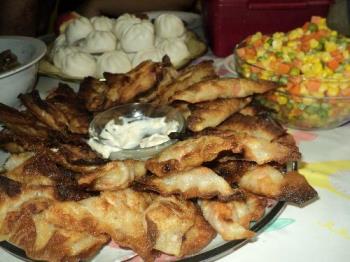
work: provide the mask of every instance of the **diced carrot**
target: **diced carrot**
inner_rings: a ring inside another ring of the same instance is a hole
[[[341,90],[340,94],[343,96],[350,96],[350,88],[346,88],[346,89]]]
[[[254,47],[257,48],[263,45],[263,41],[260,37],[260,39],[256,40],[253,44]]]
[[[283,74],[288,74],[291,68],[292,67],[288,64],[284,63],[279,63],[278,68],[278,73]]]
[[[303,30],[306,31],[307,31],[309,26],[310,22],[306,22],[302,27]]]
[[[237,49],[236,51],[239,57],[245,57],[245,52],[246,54],[245,49],[244,47]]]
[[[291,94],[298,95],[300,94],[300,85],[293,85],[288,89]]]
[[[328,62],[327,61],[327,65],[331,70],[335,71],[338,67],[339,65],[339,61],[336,59],[334,59],[332,60]]]
[[[256,56],[256,52],[255,49],[251,48],[249,48],[247,47],[245,51],[247,59],[248,58],[254,58]]]
[[[308,90],[312,92],[317,92],[319,90],[321,83],[319,80],[309,80],[306,84]]]
[[[311,19],[311,23],[313,23],[318,24],[322,19],[322,17],[316,16],[312,16]]]
[[[334,59],[338,61],[342,61],[344,57],[343,56],[342,52],[339,50],[335,50],[331,52],[330,53]]]

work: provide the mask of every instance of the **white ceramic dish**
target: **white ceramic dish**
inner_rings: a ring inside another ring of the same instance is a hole
[[[17,67],[11,70],[0,73],[0,102],[10,106],[18,106],[20,102],[17,97],[20,93],[24,93],[31,89],[34,85],[36,80],[39,60],[46,54],[46,45],[41,40],[29,37],[17,36],[0,36],[0,50],[1,52],[8,49],[17,56],[20,66]]]

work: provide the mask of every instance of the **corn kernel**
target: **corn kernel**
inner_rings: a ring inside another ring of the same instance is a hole
[[[277,102],[281,105],[287,104],[287,98],[284,96],[278,96],[277,98]]]
[[[318,47],[319,45],[319,41],[318,41],[315,39],[311,39],[309,43],[311,48],[313,49]]]
[[[329,84],[329,87],[327,92],[329,96],[337,96],[339,93],[339,89],[337,85],[338,84]]]
[[[328,41],[326,41],[325,44],[325,49],[327,52],[331,52],[336,50],[337,48],[337,47],[336,43]]]

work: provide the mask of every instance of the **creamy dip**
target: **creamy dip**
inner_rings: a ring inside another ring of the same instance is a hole
[[[99,137],[93,137],[89,139],[88,144],[96,151],[100,153],[103,157],[108,158],[112,152],[116,152],[125,149],[146,148],[162,144],[170,139],[168,135],[173,132],[177,132],[180,124],[176,121],[170,121],[166,122],[166,117],[150,118],[151,117],[136,118],[127,118],[121,117],[122,124],[116,124],[114,120],[109,121],[105,126],[99,135]]]

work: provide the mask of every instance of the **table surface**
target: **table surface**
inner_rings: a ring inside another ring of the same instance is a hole
[[[341,262],[349,261],[350,249],[350,124],[329,130],[307,132],[298,130],[288,130],[294,136],[303,155],[300,171],[318,192],[319,198],[302,208],[291,205],[287,205],[283,212],[254,240],[228,255],[217,261],[228,262],[234,261],[245,262],[266,261],[270,262],[291,261],[307,262],[312,261],[325,262],[332,261]],[[236,75],[231,70],[228,59],[219,59],[209,55],[199,59],[214,59],[220,75]],[[59,81],[41,76],[38,83],[38,88],[45,91],[56,86]],[[0,261],[21,261],[4,251],[0,249]],[[71,84],[72,87],[77,88],[77,84]]]

